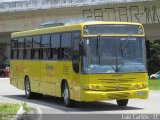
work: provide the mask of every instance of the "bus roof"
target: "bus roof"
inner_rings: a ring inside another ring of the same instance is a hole
[[[139,23],[127,22],[122,22],[106,21],[86,21],[88,22],[84,22],[76,24],[70,24],[62,26],[48,27],[42,28],[44,27],[37,29],[29,30],[25,31],[15,32],[11,34],[11,38],[20,37],[31,36],[45,34],[53,33],[64,32],[70,31],[81,30],[83,29],[83,26],[90,25],[109,24],[113,25],[113,24],[117,25],[119,24],[134,25],[143,25]]]

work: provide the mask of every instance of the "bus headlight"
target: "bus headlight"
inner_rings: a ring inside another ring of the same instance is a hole
[[[85,85],[81,87],[83,88],[81,89],[87,90],[91,90],[95,87],[92,85]]]
[[[135,87],[137,90],[139,86],[138,85],[137,83],[135,86]]]
[[[82,86],[82,89],[85,90],[99,90],[100,89],[99,86],[89,85],[86,85]]]
[[[85,90],[89,90],[89,86],[87,85],[85,85],[81,87],[83,88],[81,89]]]

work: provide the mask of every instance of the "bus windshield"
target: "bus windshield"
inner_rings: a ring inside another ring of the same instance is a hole
[[[143,30],[141,26],[137,25],[104,25],[100,24],[102,25],[90,25],[84,26],[84,34],[143,34]]]
[[[113,37],[99,36],[97,37],[88,37],[84,38],[84,44],[85,54],[83,57],[83,72],[86,73],[114,73],[119,72],[117,73],[124,72],[146,72],[146,63],[145,38],[141,37]]]

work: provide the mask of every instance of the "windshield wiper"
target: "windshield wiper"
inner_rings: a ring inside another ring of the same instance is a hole
[[[128,42],[128,38],[127,37],[126,42],[125,40],[122,44],[120,41],[120,48],[119,48],[121,52],[122,58],[123,56],[123,51],[126,47]]]

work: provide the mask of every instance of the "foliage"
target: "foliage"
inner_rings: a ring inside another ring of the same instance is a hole
[[[149,56],[148,61],[147,59],[148,69],[149,74],[152,74],[157,72],[160,71],[160,40],[155,40],[153,41],[149,41],[149,48],[151,49],[147,50],[147,56]]]
[[[160,79],[151,79],[148,81],[149,87],[149,89],[152,90],[160,90]]]

